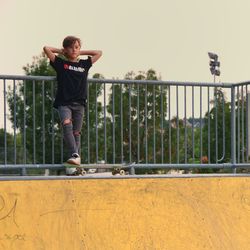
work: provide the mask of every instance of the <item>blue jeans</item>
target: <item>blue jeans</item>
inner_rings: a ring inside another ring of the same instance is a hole
[[[63,130],[63,137],[70,156],[74,153],[78,153],[79,155],[80,143],[80,138],[81,130],[83,122],[84,107],[83,105],[79,105],[75,105],[59,106],[58,109],[59,116],[62,124]]]

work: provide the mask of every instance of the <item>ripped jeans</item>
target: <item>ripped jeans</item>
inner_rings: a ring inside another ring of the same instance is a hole
[[[78,153],[79,155],[80,143],[80,138],[81,130],[83,122],[84,106],[79,104],[80,105],[76,104],[77,105],[58,106],[58,111],[62,126],[63,130],[63,138],[69,153],[69,157],[74,153]]]

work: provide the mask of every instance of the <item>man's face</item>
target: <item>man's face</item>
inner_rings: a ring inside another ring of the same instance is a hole
[[[69,60],[76,61],[80,53],[80,48],[81,48],[79,43],[78,41],[74,41],[76,42],[74,43],[70,46],[66,48],[64,48],[64,53],[65,55]]]

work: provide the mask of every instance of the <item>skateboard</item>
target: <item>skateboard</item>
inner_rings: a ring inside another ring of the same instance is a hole
[[[132,165],[136,163],[134,162],[131,164],[109,164],[111,167],[112,171],[112,175],[120,174],[121,175],[125,175],[129,174],[129,170],[130,170]]]
[[[64,165],[63,166],[67,169],[67,168],[71,169],[69,168],[74,168],[76,169],[73,173],[69,174],[66,175],[71,175],[73,176],[78,175],[82,175],[80,176],[86,175],[87,172],[86,171],[84,168],[78,165],[72,164],[66,162],[62,164]]]
[[[71,164],[66,162],[62,165],[66,168],[76,168],[76,172],[75,170],[72,174],[67,174],[70,175],[86,175],[87,171],[90,169],[111,169],[112,171],[112,175],[117,175],[117,174],[121,175],[125,175],[130,173],[128,171],[130,167],[128,165],[114,164],[93,164],[87,165],[81,164],[83,165],[79,165]]]
[[[112,170],[112,175],[121,174],[119,175],[124,175],[128,174],[128,167],[122,166],[124,167],[120,166],[122,167],[113,167]]]

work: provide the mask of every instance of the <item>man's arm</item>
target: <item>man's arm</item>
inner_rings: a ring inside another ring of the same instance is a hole
[[[55,55],[56,57],[55,53],[59,54],[63,54],[63,53],[62,49],[53,48],[53,47],[44,46],[43,50],[44,50],[45,53],[50,60],[50,61],[54,62],[55,60]]]
[[[100,50],[81,50],[80,53],[80,55],[86,55],[91,56],[91,59],[93,65],[102,55],[102,51]]]

